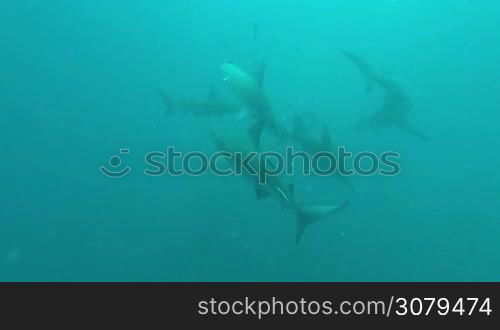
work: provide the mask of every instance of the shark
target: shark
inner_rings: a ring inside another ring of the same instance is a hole
[[[306,229],[310,225],[333,215],[346,208],[349,202],[347,201],[339,205],[322,205],[316,206],[306,205],[297,200],[295,193],[294,184],[286,181],[285,178],[279,175],[272,175],[266,176],[266,180],[261,180],[262,176],[267,174],[269,169],[276,165],[264,157],[259,157],[258,149],[251,136],[246,133],[233,136],[218,134],[211,130],[212,137],[215,142],[218,150],[230,154],[229,163],[233,169],[242,167],[241,161],[253,153],[254,157],[247,163],[255,172],[251,172],[243,168],[241,176],[255,188],[257,201],[267,198],[272,198],[280,204],[282,208],[294,210],[296,217],[296,230],[295,243],[299,245]],[[238,152],[240,157],[235,156]]]
[[[263,61],[256,73],[253,75],[246,72],[242,69],[234,64],[230,63],[224,63],[221,67],[224,77],[226,84],[243,106],[248,109],[250,114],[256,121],[254,125],[250,128],[249,133],[258,146],[261,133],[266,128],[275,136],[282,140],[288,139],[291,135],[283,127],[278,124],[275,118],[268,98],[263,88],[263,83],[266,65]]]
[[[314,115],[306,113],[299,113],[294,115],[293,125],[292,139],[296,142],[301,145],[305,152],[312,156],[313,155],[322,152],[330,152],[336,155],[338,147],[333,144],[329,129],[326,125],[322,125],[322,134],[319,140],[312,136],[310,128],[307,122],[311,120],[311,118],[315,118]],[[341,174],[336,170],[333,176],[347,187],[354,191],[354,187],[349,177]]]
[[[408,116],[412,108],[411,100],[408,94],[400,83],[392,79],[386,77],[371,66],[355,53],[347,51],[342,51],[342,54],[353,63],[356,67],[364,76],[367,80],[366,88],[366,92],[371,92],[376,84],[385,90],[385,95],[382,107],[371,116],[356,125],[357,130],[366,128],[377,129],[395,127],[399,128],[423,140],[431,140],[428,136],[417,129],[408,121]]]
[[[210,91],[208,97],[205,99],[187,99],[176,102],[166,94],[163,92],[159,91],[159,94],[164,104],[166,111],[166,115],[169,115],[178,110],[189,113],[197,117],[220,117],[232,114],[237,114],[241,112],[241,107],[239,104],[231,103],[219,99],[213,87],[210,87]]]

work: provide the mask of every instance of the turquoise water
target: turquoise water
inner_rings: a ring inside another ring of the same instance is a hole
[[[499,169],[500,35],[497,25],[500,18],[500,5],[492,1],[443,0],[227,1],[183,0],[110,1],[28,0],[2,4],[0,74],[1,134],[0,281],[498,281],[500,272],[500,178]],[[223,81],[220,65],[230,61],[250,72],[264,59],[267,65],[263,87],[278,121],[289,129],[296,113],[309,112],[329,128],[333,140],[355,152],[369,150],[378,153],[390,150],[400,153],[401,174],[393,176],[352,177],[354,191],[330,177],[293,177],[297,196],[308,203],[351,202],[348,207],[331,218],[313,225],[306,231],[300,245],[295,244],[295,215],[271,199],[257,202],[253,187],[237,177],[145,176],[144,154],[174,145],[179,151],[215,151],[209,131],[250,126],[253,118],[241,115],[209,118],[177,113],[167,116],[158,89],[175,99],[206,99],[211,85],[220,99],[239,102]],[[387,76],[400,82],[411,99],[412,107],[408,120],[432,138],[426,142],[400,129],[356,130],[355,125],[381,107],[385,91],[379,87],[366,94],[364,77],[340,51],[354,51]],[[131,152],[122,155],[121,167],[130,166],[132,172],[120,179],[107,178],[98,169],[125,147]]]

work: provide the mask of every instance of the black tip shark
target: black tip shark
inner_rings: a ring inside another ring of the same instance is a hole
[[[370,92],[375,84],[384,89],[385,93],[384,103],[381,108],[374,114],[357,125],[356,128],[361,129],[367,128],[374,129],[397,127],[412,134],[424,140],[431,140],[428,136],[413,127],[407,119],[412,107],[410,97],[404,89],[401,84],[384,76],[378,72],[357,55],[351,52],[343,51],[342,54],[348,58],[367,79],[366,91]]]
[[[263,157],[258,157],[258,153],[247,163],[256,172],[251,174],[248,170],[243,170],[242,175],[256,190],[256,196],[258,200],[271,197],[278,201],[283,208],[294,209],[296,216],[296,244],[299,244],[307,227],[311,224],[332,215],[345,208],[348,204],[348,202],[338,205],[314,206],[305,205],[297,200],[295,196],[294,187],[293,183],[286,183],[283,177],[276,175],[267,176],[265,181],[261,180],[262,176],[267,174],[267,171],[272,164],[267,163]],[[212,132],[212,136],[218,149],[231,155],[229,162],[233,168],[237,167],[242,168],[241,164],[235,164],[258,150],[253,142],[251,137],[245,134],[236,136],[225,136]],[[238,152],[240,157],[235,157]]]

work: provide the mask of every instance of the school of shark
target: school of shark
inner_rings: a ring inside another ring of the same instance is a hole
[[[280,145],[297,144],[306,152],[311,155],[323,152],[336,153],[339,146],[333,144],[328,127],[324,124],[319,132],[310,129],[309,121],[316,118],[309,113],[298,113],[294,115],[291,130],[276,119],[270,100],[264,88],[264,83],[266,64],[263,62],[253,74],[232,63],[225,63],[220,66],[222,78],[235,101],[231,102],[220,99],[211,86],[208,98],[175,101],[166,91],[159,91],[159,95],[164,105],[165,111],[168,116],[178,112],[191,114],[197,117],[210,117],[215,118],[228,117],[238,121],[248,122],[246,128],[232,135],[220,130],[210,129],[211,136],[218,151],[228,153],[233,161],[236,153],[244,155],[252,153],[261,153],[267,149],[262,137],[264,133],[273,137]],[[400,83],[383,75],[359,55],[344,50],[340,54],[359,71],[366,80],[366,92],[371,93],[377,86],[383,94],[383,104],[368,117],[362,120],[352,129],[357,130],[378,130],[392,128],[400,129],[402,134],[409,134],[424,141],[429,141],[430,137],[412,124],[408,119],[412,109],[410,97]],[[242,177],[255,189],[257,201],[270,197],[284,209],[291,209],[295,214],[296,237],[295,241],[298,246],[309,225],[334,216],[349,205],[348,199],[327,205],[309,205],[299,200],[295,194],[293,176],[270,176],[263,184],[259,179],[267,165],[255,158],[251,162],[252,167],[256,169],[256,173],[243,173]],[[354,191],[354,187],[350,177],[336,172],[331,176],[340,184]],[[320,133],[320,139],[315,136]],[[235,162],[229,162],[234,166]]]

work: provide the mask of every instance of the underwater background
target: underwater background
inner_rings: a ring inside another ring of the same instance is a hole
[[[299,0],[245,1],[169,0],[47,1],[28,0],[2,3],[0,26],[1,120],[0,281],[499,281],[500,271],[500,184],[499,163],[500,81],[500,4],[494,1],[440,0]],[[309,227],[298,247],[295,243],[295,215],[272,200],[257,201],[253,188],[238,177],[145,176],[144,154],[174,145],[178,151],[213,151],[209,129],[232,126],[235,118],[204,118],[178,113],[166,117],[159,89],[176,99],[205,99],[212,85],[221,99],[236,100],[223,81],[220,65],[230,61],[250,71],[264,59],[267,66],[264,87],[277,118],[290,128],[294,113],[313,112],[331,131],[332,138],[355,152],[393,150],[400,153],[401,174],[393,177],[375,176],[353,178],[354,192],[330,177],[297,177],[297,193],[305,201],[322,203],[349,200],[351,205],[333,218]],[[424,142],[399,129],[357,131],[352,127],[379,108],[384,94],[379,88],[367,95],[362,76],[340,51],[351,50],[404,84],[414,107],[408,119],[433,139]],[[123,148],[131,150],[121,161],[133,170],[124,178],[110,179],[98,170]]]

